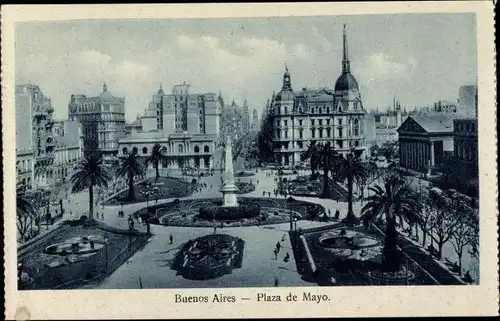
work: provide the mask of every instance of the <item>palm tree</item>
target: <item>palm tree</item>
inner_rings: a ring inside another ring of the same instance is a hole
[[[148,167],[151,162],[156,171],[155,182],[157,182],[159,177],[160,177],[159,168],[159,163],[163,161],[168,162],[168,158],[164,153],[166,150],[166,148],[157,143],[153,146],[153,148],[151,154],[147,157],[145,161],[145,166],[147,170]]]
[[[82,159],[78,165],[70,180],[72,184],[72,192],[74,193],[79,192],[87,188],[89,189],[89,219],[93,219],[94,191],[94,187],[101,187],[107,188],[111,178],[107,172],[102,158],[102,154],[98,153],[94,153]]]
[[[318,157],[317,156],[320,148],[320,144],[317,144],[316,141],[312,141],[309,145],[306,151],[301,154],[301,160],[304,161],[309,159],[310,160],[310,164],[311,174],[313,178],[315,175],[315,171],[319,165]]]
[[[134,177],[142,173],[142,169],[137,159],[138,157],[137,153],[132,153],[128,155],[120,158],[121,164],[117,172],[117,176],[122,177],[127,176],[129,188],[128,193],[128,200],[135,200],[134,185]]]
[[[367,226],[380,216],[385,216],[386,224],[386,228],[384,246],[382,254],[382,271],[387,272],[395,272],[399,270],[402,262],[400,255],[397,249],[397,242],[396,221],[397,217],[404,217],[408,218],[412,217],[412,220],[418,220],[420,209],[420,205],[417,198],[411,192],[409,188],[409,184],[404,180],[395,175],[392,175],[385,178],[383,187],[377,185],[368,188],[374,193],[368,197],[368,202],[362,209],[362,216],[365,226]]]
[[[16,186],[16,206],[17,226],[19,234],[20,239],[23,240],[28,230],[28,219],[32,226],[33,218],[37,216],[34,206],[34,198],[28,195],[25,191],[24,186]]]
[[[335,171],[336,176],[337,180],[344,182],[347,181],[348,193],[348,210],[346,218],[346,222],[353,223],[356,219],[356,218],[353,212],[353,186],[354,182],[361,182],[366,180],[367,176],[367,171],[364,166],[360,158],[362,151],[358,150],[355,150],[346,155],[342,155],[334,165],[333,171]]]
[[[314,170],[319,166],[323,167],[323,188],[322,197],[327,199],[330,195],[329,190],[329,186],[328,175],[330,170],[333,166],[338,154],[330,144],[329,142],[324,144],[313,141],[309,146],[307,150],[301,155],[302,160],[310,159],[312,175],[314,176]]]

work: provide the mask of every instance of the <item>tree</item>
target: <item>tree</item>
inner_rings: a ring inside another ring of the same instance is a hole
[[[432,239],[436,242],[438,252],[436,253],[439,260],[442,258],[442,250],[445,243],[449,241],[454,232],[458,218],[454,214],[454,205],[445,197],[437,193],[431,193],[429,196],[431,204],[434,207],[433,216],[431,220],[432,233],[429,234]]]
[[[135,200],[134,185],[134,177],[142,173],[142,168],[137,160],[138,156],[136,153],[132,153],[124,157],[120,157],[121,163],[119,169],[118,167],[117,175],[121,177],[127,176],[128,182],[128,200]]]
[[[166,150],[166,148],[157,143],[153,146],[151,153],[145,160],[145,165],[146,169],[148,168],[149,164],[152,164],[156,171],[155,182],[157,182],[159,177],[160,177],[159,170],[159,163],[163,161],[168,163],[168,157],[164,154]]]
[[[111,179],[107,172],[103,163],[102,154],[98,153],[93,153],[82,159],[77,166],[77,167],[70,180],[72,184],[72,192],[74,193],[79,192],[87,188],[89,189],[89,219],[93,219],[94,193],[94,187],[107,187]]]
[[[453,203],[453,210],[451,214],[455,216],[455,227],[452,231],[450,241],[458,258],[458,262],[460,277],[462,274],[462,260],[464,249],[469,246],[474,246],[475,238],[479,233],[477,221],[478,221],[478,217],[473,209],[467,206],[457,199]]]
[[[355,181],[360,182],[365,181],[367,176],[366,171],[360,158],[362,151],[352,151],[348,154],[340,157],[339,161],[334,164],[337,179],[344,182],[347,181],[348,193],[348,212],[346,218],[346,222],[354,222],[356,218],[353,212],[353,185]]]
[[[417,216],[420,211],[420,207],[418,202],[410,190],[407,182],[395,175],[391,175],[385,179],[383,187],[377,185],[368,188],[374,193],[368,197],[368,202],[362,209],[362,219],[366,227],[380,216],[385,216],[386,223],[386,227],[381,269],[385,272],[395,272],[400,270],[402,259],[397,248],[396,218],[400,216]]]
[[[328,175],[331,169],[335,167],[333,165],[339,155],[331,145],[329,142],[322,144],[314,141],[309,144],[308,148],[301,156],[302,160],[310,159],[312,175],[314,178],[314,171],[318,166],[323,168],[323,188],[322,197],[326,198],[330,197]]]
[[[34,198],[30,197],[25,191],[24,186],[16,186],[16,208],[17,224],[17,228],[19,233],[19,237],[22,241],[24,239],[28,231],[30,226],[32,226],[33,221],[36,216],[36,211],[34,207]]]
[[[273,124],[274,118],[271,112],[262,118],[261,127],[259,132],[257,135],[257,145],[258,145],[260,161],[263,162],[272,162],[274,158],[273,151]]]
[[[420,217],[419,225],[422,231],[423,236],[422,239],[422,246],[426,246],[427,236],[429,233],[432,234],[432,219],[435,215],[434,211],[433,204],[430,198],[426,198],[426,199],[422,204],[423,207],[422,210]]]
[[[317,144],[316,141],[312,141],[308,146],[307,150],[305,151],[301,154],[301,160],[304,161],[309,160],[310,164],[311,173],[312,177],[315,177],[315,171],[318,167],[320,164],[319,152],[322,148],[321,144]]]

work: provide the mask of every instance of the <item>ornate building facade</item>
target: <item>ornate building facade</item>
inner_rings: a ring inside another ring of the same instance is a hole
[[[82,156],[83,143],[80,124],[75,121],[54,121],[53,116],[54,109],[51,104],[51,100],[43,94],[39,87],[35,85],[17,85],[16,90],[16,156],[17,182],[30,189],[44,188],[68,178],[72,173],[72,169]]]
[[[351,73],[347,44],[347,37],[344,25],[343,40],[343,49],[342,72],[335,83],[333,91],[327,88],[317,89],[309,89],[305,88],[301,91],[294,92],[292,88],[291,75],[287,67],[283,76],[283,84],[280,92],[272,97],[271,101],[270,112],[273,116],[273,151],[276,161],[285,166],[292,166],[300,162],[300,156],[312,141],[319,142],[329,142],[340,154],[345,154],[354,149],[365,150],[364,123],[365,113],[357,81]]]
[[[153,96],[144,115],[140,119],[140,127],[131,128],[131,133],[118,140],[120,157],[132,153],[136,153],[142,158],[147,157],[156,143],[164,147],[165,153],[170,159],[168,163],[160,164],[161,168],[171,168],[196,167],[208,169],[214,167],[214,155],[216,148],[216,142],[219,136],[221,107],[218,95],[214,93],[190,93],[190,86],[185,83],[174,86],[171,94],[165,94],[161,87]]]
[[[95,151],[99,151],[106,155],[117,155],[118,151],[118,139],[124,135],[125,117],[125,98],[113,96],[107,89],[106,84],[103,84],[103,91],[99,96],[93,97],[86,97],[85,95],[77,94],[71,95],[70,101],[68,107],[68,114],[69,120],[76,120],[81,123],[84,137],[84,144],[85,154]]]
[[[245,135],[250,131],[250,121],[247,101],[245,99],[243,106],[239,106],[233,99],[232,104],[224,106],[224,108],[221,117],[221,134],[220,141],[225,142],[228,136],[231,137],[232,141],[236,141]]]
[[[55,143],[52,129],[54,125],[53,114],[54,110],[52,106],[50,98],[46,97],[37,85],[16,85],[16,92],[15,100],[16,110],[16,148],[18,181],[22,184],[29,188],[35,188],[49,185],[53,175],[50,168],[54,162],[55,152]]]

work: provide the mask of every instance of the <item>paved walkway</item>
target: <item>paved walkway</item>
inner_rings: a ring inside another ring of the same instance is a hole
[[[168,227],[151,225],[151,232],[154,234],[144,249],[136,253],[127,263],[123,265],[101,283],[90,287],[103,288],[138,288],[138,276],[141,276],[145,288],[218,287],[253,286],[273,286],[276,277],[281,285],[293,286],[316,285],[303,281],[296,271],[296,266],[288,238],[289,223],[274,225],[247,227],[222,228],[222,232],[245,239],[245,250],[242,268],[234,270],[233,273],[213,280],[195,281],[184,279],[168,267],[168,262],[172,259],[176,248],[190,239],[204,235],[213,233],[213,228],[188,227]],[[124,229],[128,228],[127,217],[147,205],[145,202],[135,204],[110,206],[95,206],[95,218],[111,226]],[[68,199],[63,201],[63,206],[66,210],[64,219],[76,219],[88,212],[88,190],[70,195]],[[251,182],[256,185],[255,191],[239,197],[262,197],[262,191],[271,192],[277,187],[273,177],[265,177],[271,170],[259,170],[254,176],[235,178],[244,182]],[[201,177],[200,182],[206,183],[207,187],[183,199],[191,199],[220,197],[221,174],[217,171],[214,176]],[[341,220],[347,214],[347,202],[339,202],[330,199],[295,197],[296,199],[316,203],[325,207],[333,215],[338,208]],[[274,259],[273,248],[286,232],[286,236],[278,260]],[[298,221],[296,227],[301,228],[320,226],[329,223]],[[443,257],[456,260],[451,245],[444,247]],[[359,213],[363,204],[356,201],[353,205],[355,213]],[[146,230],[145,225],[136,222],[135,227],[142,232]],[[291,258],[288,263],[283,262],[283,258],[287,251]],[[464,258],[464,268],[475,264],[473,262],[467,262],[469,258]],[[171,202],[172,198],[159,200],[157,204]],[[117,217],[120,209],[124,210],[125,218]],[[169,235],[174,237],[174,244],[169,244]],[[153,200],[150,205],[157,203]]]

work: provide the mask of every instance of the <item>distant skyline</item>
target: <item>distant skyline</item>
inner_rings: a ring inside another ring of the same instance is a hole
[[[16,28],[16,84],[30,83],[39,85],[44,93],[52,99],[56,118],[66,118],[70,95],[80,93],[89,96],[100,95],[104,81],[112,94],[126,97],[126,119],[130,121],[143,114],[153,94],[157,92],[161,83],[166,94],[174,85],[184,82],[190,84],[192,92],[221,92],[225,101],[229,104],[233,99],[241,105],[246,98],[250,109],[257,109],[260,114],[272,92],[280,90],[286,62],[290,71],[293,89],[328,87],[332,88],[341,71],[342,47],[342,25],[347,24],[348,45],[352,72],[358,81],[366,110],[384,109],[393,103],[394,95],[404,107],[429,106],[439,100],[457,100],[460,85],[475,84],[477,72],[476,14],[455,14],[413,14],[219,19],[105,20],[93,20],[17,23]]]

